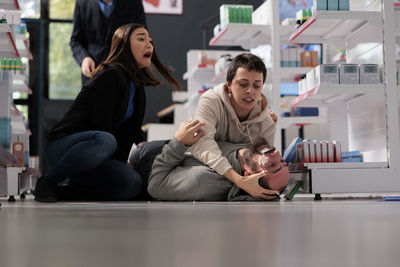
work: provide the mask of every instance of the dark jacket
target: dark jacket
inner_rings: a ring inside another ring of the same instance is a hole
[[[118,66],[109,66],[83,87],[69,110],[59,122],[48,132],[47,137],[48,141],[52,141],[71,134],[84,131],[94,130],[105,131],[114,135],[118,143],[118,147],[113,158],[126,162],[133,142],[138,143],[145,140],[143,131],[141,130],[145,109],[146,100],[144,87],[136,85],[134,100],[134,115],[117,128],[117,125],[123,118],[127,110],[130,90],[130,78],[127,73]]]
[[[110,50],[112,36],[117,28],[126,24],[136,22],[134,23],[146,24],[145,16],[143,7],[142,0],[112,0],[116,2],[112,14],[108,20],[105,17],[101,11],[98,4],[98,0],[76,0],[73,19],[73,30],[70,41],[70,45],[74,58],[80,66],[85,57],[90,57],[95,61],[96,66],[100,63],[105,60]]]

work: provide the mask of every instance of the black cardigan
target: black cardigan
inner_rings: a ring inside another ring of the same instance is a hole
[[[98,5],[98,0],[77,0],[75,6],[73,20],[73,29],[70,41],[70,46],[74,57],[78,64],[81,65],[83,59],[89,56],[95,61],[96,66],[105,60],[110,50],[112,36],[117,28],[128,23],[133,23],[146,24],[145,15],[142,0],[115,0],[115,6],[108,23],[104,24],[104,17]]]
[[[145,109],[146,100],[144,87],[136,85],[134,100],[134,115],[117,128],[116,126],[123,118],[127,110],[130,90],[130,78],[127,73],[118,66],[109,66],[100,73],[83,87],[69,110],[59,122],[47,133],[47,141],[53,141],[68,135],[79,132],[93,130],[105,131],[113,134],[117,141],[118,147],[113,158],[126,162],[133,142],[138,143],[145,140],[143,131],[141,130]]]

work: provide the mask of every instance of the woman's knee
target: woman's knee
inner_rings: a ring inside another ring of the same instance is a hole
[[[110,151],[114,152],[117,148],[117,142],[115,138],[111,133],[100,131],[94,133],[93,138],[105,151]]]

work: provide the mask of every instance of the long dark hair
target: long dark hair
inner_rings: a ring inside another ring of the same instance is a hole
[[[106,60],[99,65],[94,71],[93,76],[94,77],[102,70],[111,65],[117,65],[124,69],[135,83],[146,86],[157,86],[161,84],[161,82],[152,71],[149,67],[140,68],[132,53],[130,46],[130,37],[134,30],[139,28],[143,28],[147,30],[146,26],[135,23],[131,23],[122,26],[117,29],[113,35],[110,52]],[[173,70],[161,63],[153,45],[153,52],[151,60],[158,71],[170,84],[173,90],[182,90],[182,85],[169,73]]]

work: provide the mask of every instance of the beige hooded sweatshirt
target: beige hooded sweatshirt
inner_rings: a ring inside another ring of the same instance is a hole
[[[247,120],[240,122],[231,104],[230,99],[227,93],[224,89],[224,83],[209,90],[202,95],[199,101],[195,115],[195,119],[205,123],[204,129],[206,133],[197,143],[193,144],[190,151],[195,158],[207,165],[217,172],[218,174],[223,175],[231,166],[226,157],[222,156],[221,152],[216,141],[223,141],[235,143],[252,143],[260,136],[265,138],[271,146],[274,144],[275,131],[276,126],[267,109],[261,110],[261,101],[259,101],[250,113]]]

